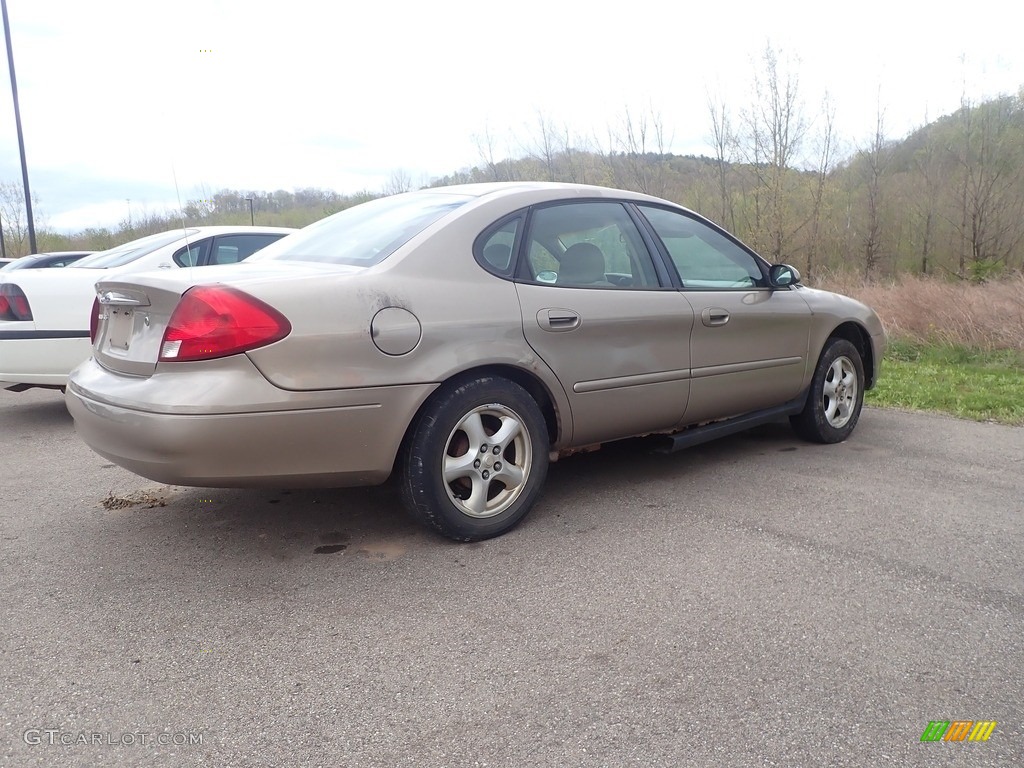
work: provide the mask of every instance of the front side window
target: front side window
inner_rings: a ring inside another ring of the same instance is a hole
[[[678,272],[684,289],[713,290],[748,289],[754,287],[766,287],[767,283],[757,260],[749,252],[727,237],[707,224],[677,211],[642,204],[638,206],[661,240]]]
[[[474,198],[467,195],[430,192],[415,192],[381,198],[349,208],[320,221],[260,251],[249,260],[287,260],[321,262],[357,266],[371,266],[380,262],[429,226]]]
[[[541,207],[534,211],[531,221],[526,253],[524,279],[568,287],[599,288],[657,288],[659,284],[651,257],[632,219],[621,204],[612,202],[582,202]]]

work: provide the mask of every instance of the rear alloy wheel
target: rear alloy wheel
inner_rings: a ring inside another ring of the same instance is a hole
[[[504,379],[484,376],[441,391],[418,417],[402,456],[400,486],[403,499],[413,517],[447,537],[460,541],[474,541],[501,535],[516,525],[528,513],[542,486],[548,467],[548,431],[537,403],[523,387]]]
[[[823,443],[837,443],[846,439],[856,426],[862,408],[864,393],[864,376],[862,359],[856,347],[846,339],[834,338],[827,343],[818,361],[804,410],[799,414],[791,418],[791,423],[798,435],[809,441]]]

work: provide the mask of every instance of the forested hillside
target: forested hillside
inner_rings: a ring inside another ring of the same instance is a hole
[[[607,131],[607,139],[582,138],[539,115],[530,136],[518,140],[519,151],[502,157],[487,136],[478,140],[480,164],[432,181],[431,185],[489,181],[524,180],[570,181],[634,189],[679,202],[719,222],[771,260],[794,263],[809,280],[826,271],[852,272],[871,280],[905,272],[942,275],[974,280],[1024,272],[1024,97],[1020,94],[960,108],[895,141],[884,134],[884,114],[880,112],[872,141],[840,158],[834,128],[834,109],[826,103],[812,112],[801,107],[794,88],[769,57],[752,106],[734,111],[710,99],[707,109],[711,153],[706,156],[677,156],[663,150],[670,130],[654,112],[641,116],[626,114],[620,126]],[[348,194],[316,189],[271,192],[224,190],[185,205],[182,214],[152,214],[121,222],[119,227],[88,229],[74,235],[62,235],[37,226],[39,250],[98,249],[182,224],[247,223],[300,226],[378,195],[405,191],[412,187],[407,174],[396,170],[385,189]],[[18,200],[20,184],[0,184],[0,215],[9,256],[28,252],[24,219]]]
[[[722,224],[770,260],[792,262],[810,279],[820,270],[851,271],[871,279],[907,272],[946,275],[977,280],[1024,270],[1024,103],[1021,96],[1008,96],[975,106],[967,105],[897,141],[885,138],[881,119],[871,143],[838,161],[831,114],[825,106],[812,133],[809,118],[786,110],[784,99],[773,100],[776,112],[741,113],[735,117],[711,107],[715,151],[713,156],[682,157],[651,150],[662,132],[655,115],[637,121],[627,116],[624,128],[603,148],[571,146],[541,120],[532,151],[517,159],[485,163],[438,180],[437,184],[524,179],[574,181],[634,189],[679,202]]]

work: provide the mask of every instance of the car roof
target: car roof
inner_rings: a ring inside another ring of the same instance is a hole
[[[191,238],[193,231],[204,236],[228,233],[235,234],[244,234],[248,232],[257,233],[264,233],[268,232],[288,234],[296,232],[296,228],[286,227],[253,225],[211,225],[195,226],[190,225],[180,229],[184,237],[187,230]],[[178,227],[164,231],[169,234],[178,231]]]
[[[94,251],[83,250],[81,251],[52,251],[26,255],[16,260],[20,262],[27,261],[38,261],[49,258],[64,258],[78,256],[85,256],[96,252]]]
[[[513,181],[511,182],[484,182],[425,188],[418,191],[426,193],[446,193],[480,197],[491,195],[512,195],[525,192],[569,193],[578,196],[611,197],[647,200],[666,202],[647,194],[608,187],[576,183],[531,181]]]

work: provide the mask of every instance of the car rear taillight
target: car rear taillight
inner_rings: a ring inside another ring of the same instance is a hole
[[[258,299],[234,288],[218,285],[193,287],[185,293],[172,313],[163,337],[159,358],[161,362],[206,360],[232,355],[279,341],[290,333],[291,325],[282,314]]]
[[[96,339],[101,308],[98,297],[95,297],[93,303],[90,316],[89,335],[91,343],[94,343]]]
[[[17,285],[9,283],[0,285],[0,320],[32,321],[33,317],[27,297]]]

